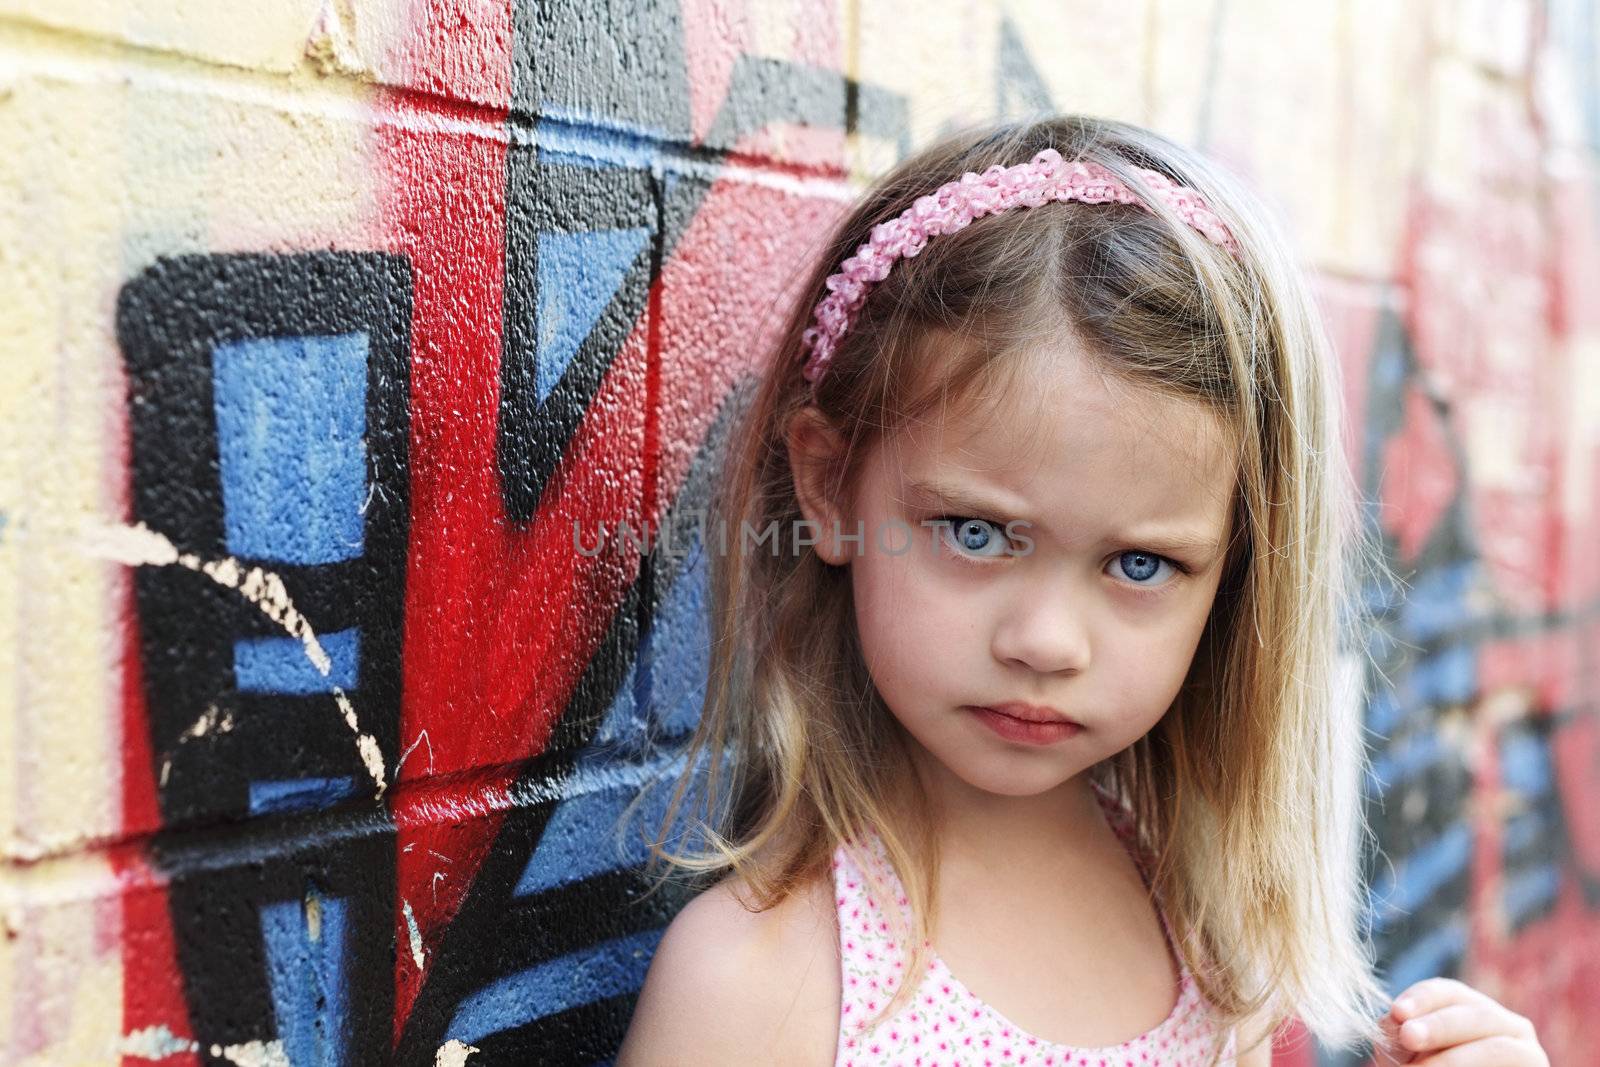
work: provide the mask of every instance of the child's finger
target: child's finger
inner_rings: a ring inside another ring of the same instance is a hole
[[[1501,1008],[1492,1009],[1478,1003],[1455,1003],[1409,1019],[1399,1027],[1399,1040],[1402,1047],[1414,1053],[1423,1053],[1464,1044],[1497,1035],[1510,1035],[1510,1013]]]
[[[1410,1052],[1401,1045],[1399,1038],[1400,1023],[1390,1014],[1386,1014],[1378,1021],[1383,1038],[1383,1043],[1375,1052],[1375,1061],[1378,1067],[1409,1064],[1414,1058]]]
[[[1413,984],[1396,997],[1391,1007],[1391,1014],[1401,1023],[1449,1004],[1474,1000],[1494,1003],[1491,999],[1472,987],[1454,979],[1443,977],[1433,977]]]
[[[1413,1061],[1413,1067],[1550,1067],[1549,1060],[1540,1048],[1507,1036],[1496,1036],[1424,1054]]]

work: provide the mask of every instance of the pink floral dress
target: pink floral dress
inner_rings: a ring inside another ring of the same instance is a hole
[[[932,950],[914,998],[869,1031],[863,1027],[896,990],[905,960],[891,934],[891,926],[862,875],[856,852],[842,845],[834,853],[832,874],[839,921],[843,991],[835,1067],[1146,1067],[1188,1067],[1206,1064],[1216,1026],[1187,966],[1180,966],[1179,994],[1170,1015],[1156,1027],[1117,1046],[1082,1048],[1051,1043],[1026,1032],[968,990]],[[1111,825],[1127,848],[1133,849],[1131,815],[1096,784],[1095,791]],[[871,834],[869,857],[903,909],[908,901],[876,834]],[[1234,1067],[1235,1035],[1228,1034],[1220,1067]],[[1172,936],[1164,915],[1160,917],[1170,945]]]

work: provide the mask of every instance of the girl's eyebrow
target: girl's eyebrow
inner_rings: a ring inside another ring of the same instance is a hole
[[[928,501],[937,501],[940,505],[948,508],[981,514],[996,515],[1000,514],[1015,515],[1025,513],[1028,509],[1026,504],[1019,499],[1009,503],[1001,499],[986,499],[980,494],[962,487],[932,479],[910,481],[908,488],[910,492]]]
[[[934,479],[916,479],[908,483],[909,491],[927,501],[936,501],[941,507],[967,514],[995,516],[1016,516],[1027,513],[1027,505],[1019,500],[1013,504],[999,498],[987,499],[978,492]],[[1150,529],[1143,532],[1126,532],[1119,539],[1135,545],[1178,555],[1196,555],[1206,560],[1219,551],[1221,544],[1219,538],[1183,529]]]
[[[1169,531],[1152,531],[1148,533],[1126,535],[1125,539],[1130,543],[1178,555],[1194,555],[1202,559],[1209,559],[1221,549],[1219,538],[1200,536],[1187,531]]]

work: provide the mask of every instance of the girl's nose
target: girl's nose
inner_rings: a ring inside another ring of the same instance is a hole
[[[1069,670],[1082,671],[1090,663],[1091,645],[1088,615],[1080,601],[1057,585],[1037,587],[1017,598],[1007,601],[993,634],[992,652],[1001,663],[1021,665],[1040,673],[1056,673]]]

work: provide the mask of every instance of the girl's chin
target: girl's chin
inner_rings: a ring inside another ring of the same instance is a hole
[[[968,766],[948,769],[970,787],[995,796],[1022,797],[1036,796],[1051,792],[1071,780],[1074,775],[1069,768],[1053,768],[1047,773],[1024,774],[1012,760],[1011,765],[988,763],[982,767]]]

